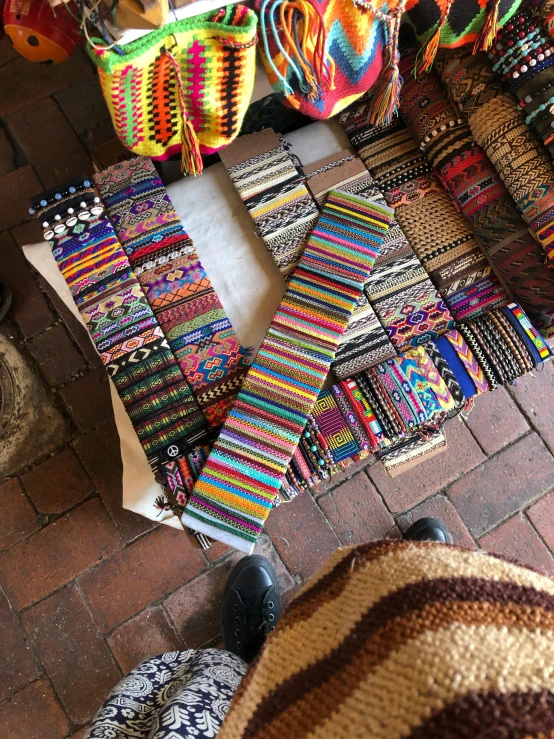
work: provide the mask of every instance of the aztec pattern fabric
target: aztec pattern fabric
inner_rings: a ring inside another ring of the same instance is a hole
[[[401,107],[405,122],[420,144],[420,148],[461,211],[490,258],[497,267],[515,296],[539,328],[543,329],[545,337],[554,334],[554,282],[545,266],[543,253],[522,219],[501,179],[481,148],[475,144],[468,125],[448,99],[446,90],[437,74],[431,72],[415,81],[410,81],[409,88],[415,104]],[[443,74],[449,75],[446,63],[442,68]]]
[[[467,225],[425,160],[416,143],[400,119],[378,127],[367,124],[368,101],[361,101],[342,114],[340,120],[358,154],[370,172],[389,205],[395,208],[395,216],[400,226],[456,321],[462,321],[506,303],[508,298]],[[409,83],[405,83],[401,105],[408,106]]]
[[[509,24],[499,31],[489,52],[494,71],[502,75],[503,80],[517,97],[520,107],[526,116],[526,123],[530,125],[549,150],[551,157],[554,157],[554,100],[552,87],[554,83],[554,44],[549,36],[548,23],[543,28],[543,20],[539,14],[530,8],[522,7]],[[538,6],[538,2],[527,2],[531,6]]]
[[[397,222],[393,220],[386,235],[372,271],[364,289],[365,294],[395,349],[399,350],[407,345],[423,344],[453,327],[454,322],[450,312],[428,276]],[[318,203],[322,204],[329,190],[334,187],[379,203],[385,202],[373,179],[359,158],[345,150],[304,168],[308,186]],[[383,361],[389,357],[383,357],[378,361]]]
[[[191,239],[185,231],[170,199],[151,161],[143,156],[114,165],[95,176],[95,182],[124,250],[173,353],[210,427],[220,426],[233,403],[249,365],[249,353],[241,346],[219,299],[199,259]]]
[[[100,82],[116,133],[124,145],[136,154],[162,160],[181,151],[186,171],[197,174],[202,171],[201,154],[211,153],[230,143],[238,133],[252,94],[255,72],[256,14],[245,6],[232,4],[220,10],[170,23],[124,46],[123,51],[89,45],[89,53],[98,68]]]
[[[241,137],[220,156],[259,233],[285,280],[289,279],[300,259],[309,235],[319,213],[318,206],[304,183],[304,176],[286,147],[271,129],[255,134]],[[334,372],[339,379],[350,376],[356,372],[395,355],[395,351],[366,296],[361,295],[339,345],[333,365]]]
[[[288,607],[284,617],[239,686],[217,739],[272,739],[291,736],[324,739],[367,737],[374,739],[464,739],[468,737],[551,737],[554,730],[554,631],[552,622],[554,583],[551,578],[489,554],[439,544],[385,540],[337,550]]]
[[[554,170],[550,159],[540,143],[525,122],[525,117],[509,93],[503,92],[501,81],[497,78],[485,54],[479,54],[469,60],[470,52],[449,52],[443,71],[443,77],[450,95],[466,116],[474,139],[482,148],[499,175],[535,238],[542,247],[550,265],[554,259]]]
[[[173,445],[194,443],[206,434],[205,419],[173,354],[126,255],[100,205],[87,206],[57,222],[53,230],[47,228],[45,235],[52,245],[53,254],[103,362],[121,398],[152,468],[159,469],[163,451]]]
[[[330,118],[372,87],[382,70],[385,47],[385,25],[375,14],[374,8],[386,5],[382,0],[373,1],[371,9],[361,2],[346,2],[340,0],[257,0],[256,6],[260,13],[261,47],[262,58],[269,79],[275,91],[281,95],[285,103],[316,119]]]
[[[328,198],[259,352],[189,500],[182,518],[182,523],[249,553],[256,542],[325,378],[339,341],[370,272],[392,216],[392,209],[371,204],[360,198],[335,191]]]

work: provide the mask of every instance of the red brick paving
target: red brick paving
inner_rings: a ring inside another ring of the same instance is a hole
[[[24,627],[36,649],[37,653],[70,720],[75,724],[83,724],[92,718],[103,698],[120,679],[121,673],[111,653],[76,587],[72,585],[61,589],[26,611],[22,617]]]
[[[44,597],[102,560],[108,558],[123,546],[123,542],[112,521],[99,500],[95,499],[86,502],[50,525],[13,546],[0,555],[0,580],[14,609],[19,611]]]
[[[542,498],[527,510],[527,515],[531,522],[539,533],[549,548],[554,552],[554,491]]]
[[[519,512],[490,533],[481,538],[478,543],[485,550],[511,559],[539,570],[547,574],[554,575],[554,559],[552,553],[539,537],[532,525],[523,513]]]
[[[40,528],[40,522],[36,513],[28,500],[18,479],[13,478],[0,486],[0,498],[2,502],[3,514],[0,518],[0,551],[9,547],[33,533]]]
[[[3,646],[0,652],[0,701],[2,701],[40,676],[41,672],[32,645],[28,641],[17,617],[4,594],[0,590],[0,642]]]
[[[109,631],[147,606],[196,576],[209,565],[199,549],[195,549],[183,531],[164,525],[142,537],[98,566],[84,573],[77,581],[96,621],[103,631]]]
[[[30,340],[27,345],[31,353],[41,370],[48,386],[59,386],[71,377],[86,368],[86,363],[83,357],[74,344],[64,326],[60,324],[56,325]]]
[[[366,474],[361,471],[334,490],[318,499],[318,504],[329,521],[339,539],[343,545],[351,545],[385,537],[394,525],[394,520],[378,493]]]
[[[440,494],[427,499],[413,508],[409,511],[399,516],[397,521],[401,531],[405,532],[411,524],[421,518],[428,517],[438,518],[445,523],[453,537],[454,544],[471,549],[476,549],[477,547],[462,519],[450,501],[444,496]]]
[[[489,459],[477,468],[451,486],[448,491],[448,497],[462,517],[473,536],[480,536],[507,518],[554,488],[554,459],[537,434],[532,433],[518,441],[512,446]]]
[[[28,197],[64,177],[80,174],[89,161],[83,152],[108,140],[113,133],[91,64],[80,49],[68,64],[48,66],[26,63],[3,38],[0,42],[0,116],[11,129],[8,137],[0,126],[0,278],[10,283],[15,297],[10,315],[16,339],[35,360],[36,375],[68,421],[68,430],[54,456],[35,459],[29,468],[8,471],[22,477],[0,478],[0,645],[0,736],[12,739],[83,739],[88,721],[121,673],[160,651],[218,642],[219,604],[227,574],[239,555],[217,543],[206,556],[194,549],[184,532],[156,524],[121,508],[121,464],[106,375],[82,327],[28,266],[20,247],[41,240],[39,223],[27,219]],[[518,381],[516,386],[477,398],[474,409],[465,422],[456,419],[447,425],[448,451],[394,480],[388,477],[379,463],[361,462],[288,505],[271,513],[266,532],[258,547],[275,565],[286,604],[337,546],[382,536],[397,537],[417,518],[428,514],[445,520],[457,543],[501,553],[554,573],[554,368],[553,364]]]
[[[43,679],[35,681],[9,699],[1,704],[0,719],[0,736],[12,739],[60,739],[66,736],[70,725],[56,698],[49,681]]]
[[[107,641],[123,672],[126,673],[138,665],[141,661],[166,652],[184,649],[185,645],[175,628],[170,622],[163,606],[148,607],[137,616],[130,619],[112,632]]]
[[[418,466],[395,478],[388,476],[382,464],[375,464],[369,470],[369,476],[392,513],[400,513],[414,506],[422,500],[446,487],[449,483],[465,474],[485,460],[485,456],[468,429],[458,417],[445,424],[448,443],[448,449],[422,465]]]
[[[52,456],[21,477],[22,484],[39,513],[44,514],[55,514],[64,512],[78,503],[95,489],[93,485],[74,452],[70,449],[64,449],[56,455]]]

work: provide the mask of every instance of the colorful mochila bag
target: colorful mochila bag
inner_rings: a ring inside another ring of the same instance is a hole
[[[511,19],[523,0],[407,0],[401,26],[403,37],[411,31],[411,35],[421,48],[416,61],[415,71],[419,76],[430,69],[439,48],[455,48],[472,43],[474,52],[488,50],[499,28]]]
[[[225,8],[171,23],[135,41],[121,47],[123,55],[115,50],[89,47],[89,53],[97,66],[101,85],[117,135],[125,146],[136,154],[163,160],[181,151],[183,171],[198,175],[202,170],[201,154],[211,153],[229,144],[238,134],[252,94],[255,71],[255,48],[257,40],[257,18],[255,12],[243,5],[230,5]]]
[[[331,117],[349,105],[378,82],[381,91],[374,94],[380,102],[394,96],[398,75],[393,65],[397,39],[395,8],[404,4],[405,0],[393,0],[387,3],[383,0],[255,0],[260,16],[260,50],[269,79],[275,91],[282,95],[283,102],[313,118],[322,119]]]

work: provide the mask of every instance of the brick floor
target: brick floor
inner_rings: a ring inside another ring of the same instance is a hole
[[[35,371],[38,383],[67,424],[67,431],[35,459],[26,454],[11,478],[0,471],[0,645],[0,736],[12,739],[82,739],[91,716],[117,679],[141,660],[167,650],[217,643],[219,636],[219,604],[226,577],[240,555],[219,543],[203,555],[180,530],[162,526],[121,508],[121,464],[106,375],[80,326],[27,264],[20,246],[41,239],[36,222],[28,220],[28,197],[64,177],[79,174],[88,164],[91,149],[108,141],[114,135],[91,63],[80,49],[68,64],[48,66],[26,63],[3,38],[0,42],[0,244],[0,278],[11,285],[14,296],[10,325]],[[467,420],[455,419],[447,425],[448,450],[398,478],[389,479],[380,463],[360,462],[318,489],[273,512],[258,549],[275,565],[286,604],[336,547],[384,536],[396,537],[420,516],[439,516],[449,525],[456,543],[501,554],[554,574],[554,367],[553,363],[512,386],[478,398]]]

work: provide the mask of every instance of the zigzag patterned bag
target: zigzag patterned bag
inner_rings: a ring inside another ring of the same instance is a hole
[[[244,5],[232,5],[217,11],[171,23],[123,47],[123,56],[112,49],[89,48],[89,53],[98,68],[101,85],[117,135],[125,146],[135,153],[157,159],[165,159],[181,150],[183,170],[197,175],[202,171],[201,154],[211,153],[230,143],[238,133],[251,98],[255,74],[256,14]]]
[[[276,93],[282,94],[284,102],[313,118],[326,119],[336,114],[372,87],[383,70],[383,56],[385,52],[386,22],[374,6],[384,5],[383,0],[257,0],[256,5],[260,15],[262,57],[270,81]],[[388,5],[397,5],[396,0]]]

